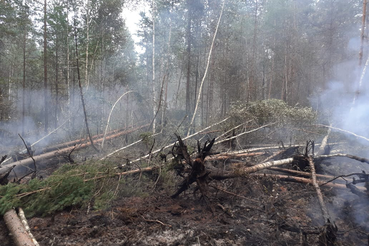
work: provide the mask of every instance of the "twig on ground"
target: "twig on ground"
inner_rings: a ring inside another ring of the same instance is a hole
[[[142,217],[143,219],[148,222],[153,222],[161,224],[161,225],[171,227],[171,225],[167,224],[164,223],[158,220],[154,220],[146,219],[143,215]]]

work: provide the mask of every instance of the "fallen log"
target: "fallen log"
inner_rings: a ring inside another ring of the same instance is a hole
[[[369,159],[364,158],[348,154],[333,154],[331,155],[322,155],[315,157],[315,159],[324,158],[342,157],[346,157],[352,159],[365,163],[369,164]]]
[[[84,142],[88,142],[90,140],[87,138],[82,138],[84,139],[79,139],[63,143],[44,148],[43,151],[46,152],[65,148],[84,143]],[[122,132],[126,132],[136,128],[138,128],[134,126],[131,126],[127,128],[122,130],[120,129],[111,131],[107,133],[107,136],[115,135]],[[100,134],[92,136],[92,139],[95,140],[101,139],[104,135],[105,134]]]
[[[326,223],[331,220],[329,215],[327,207],[325,205],[324,201],[323,196],[316,178],[315,166],[313,160],[311,156],[308,157],[308,159],[310,168],[312,183],[316,191],[318,198],[318,199],[322,213],[325,223]]]
[[[290,182],[303,183],[308,184],[312,184],[312,180],[307,178],[293,176],[276,174],[255,173],[254,173],[253,173],[249,175],[252,175],[250,176],[267,177],[278,179],[282,181]],[[326,183],[322,181],[317,181],[320,186],[334,188],[344,189],[348,189],[346,185],[342,184],[330,183]],[[357,189],[362,191],[367,190],[363,187],[356,187]]]
[[[238,154],[226,153],[222,153],[215,155],[209,156],[207,159],[207,161],[222,160],[224,160],[232,158],[250,157],[255,156],[259,156],[265,154],[265,152],[254,152],[252,153],[242,153]]]
[[[11,167],[8,167],[7,171],[3,172],[5,173],[0,174],[0,185],[4,185],[8,184],[8,177],[11,172],[14,168],[15,166]]]
[[[271,170],[286,173],[291,173],[289,174],[304,176],[309,177],[311,176],[310,173],[296,170],[283,168],[276,167],[272,167],[268,169]],[[316,174],[317,177],[324,179],[334,179],[335,177],[330,175]]]
[[[315,189],[318,199],[322,214],[324,220],[324,224],[321,230],[321,232],[319,236],[319,245],[325,246],[330,245],[334,246],[337,238],[337,233],[338,229],[336,225],[332,220],[329,215],[328,210],[324,202],[323,196],[316,177],[315,165],[313,161],[313,157],[307,155],[308,152],[306,151],[306,157],[308,160],[310,168],[312,183]],[[327,136],[324,138],[321,146],[325,147],[330,130],[329,129]],[[314,143],[313,141],[308,141],[306,149],[308,149],[309,144],[313,150],[314,148]],[[321,149],[320,149],[320,151],[325,151]]]
[[[0,174],[5,172],[6,171],[8,166],[12,165],[13,166],[26,166],[34,163],[32,162],[34,161],[38,161],[45,160],[57,157],[61,155],[64,155],[68,153],[72,150],[75,149],[75,150],[84,148],[89,147],[91,143],[89,141],[78,146],[75,146],[69,147],[55,151],[54,151],[39,155],[33,157],[33,159],[31,158],[24,159],[19,161],[7,164],[0,168]],[[105,139],[111,139],[130,133],[148,126],[148,124],[141,126],[125,131],[109,136]],[[103,138],[101,138],[97,140],[96,139],[95,143],[101,142]]]
[[[3,217],[7,227],[9,231],[16,246],[35,246],[35,245],[23,225],[16,213],[17,212],[13,209],[12,209],[5,213]]]

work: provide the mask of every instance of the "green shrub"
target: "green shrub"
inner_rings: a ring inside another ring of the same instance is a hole
[[[5,212],[14,207],[22,207],[28,216],[41,215],[47,215],[57,211],[75,207],[85,207],[93,201],[97,204],[93,204],[95,209],[103,208],[107,202],[111,201],[116,185],[110,185],[114,182],[118,185],[118,176],[112,172],[113,168],[96,163],[81,165],[64,165],[52,175],[45,180],[34,179],[27,183],[18,185],[11,183],[4,186],[0,186],[0,212],[3,216]],[[102,176],[104,178],[95,178]]]
[[[253,102],[247,105],[241,104],[237,104],[232,107],[231,115],[235,118],[245,120],[253,120],[260,125],[277,122],[280,125],[290,124],[292,125],[311,124],[315,121],[317,117],[315,112],[311,108],[305,107],[290,106],[282,100],[274,99],[268,99],[270,100],[265,100]]]

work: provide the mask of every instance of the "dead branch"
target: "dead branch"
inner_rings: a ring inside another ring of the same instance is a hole
[[[333,177],[325,183],[322,184],[321,186],[322,186],[328,183],[332,182],[337,179],[341,178],[345,179],[344,178],[352,176],[358,176],[361,180],[361,177],[364,175],[368,175],[364,173],[352,173],[350,174],[345,175],[341,175],[334,177]],[[355,178],[353,183],[356,184],[356,181]]]
[[[193,134],[182,139],[183,140],[185,140],[193,137],[209,129],[226,121],[232,117],[227,117],[221,121],[213,124]],[[163,147],[152,152],[152,154],[155,154],[159,152],[164,150],[165,149],[173,147],[176,143],[177,142],[175,142]],[[138,162],[149,157],[149,155],[146,155],[141,157],[137,159],[136,159],[131,162],[132,163]],[[125,164],[123,164],[120,166],[125,166]]]
[[[2,158],[0,160],[0,167],[2,163],[6,160],[7,156],[8,155],[6,155],[2,156]]]
[[[33,146],[49,136],[55,132],[59,129],[71,119],[69,118],[58,127],[52,131],[50,132],[46,135],[40,139],[35,142],[31,144],[31,147],[33,147]],[[4,163],[12,159],[11,158],[10,156],[9,159],[8,157],[5,161],[4,159]],[[22,150],[22,151],[26,151],[24,150],[26,149]],[[1,165],[1,161],[0,163]]]
[[[251,130],[249,131],[243,132],[237,135],[230,138],[225,139],[217,142],[216,144],[219,144],[224,142],[229,141],[236,138],[240,137],[240,136],[254,132],[255,132],[269,126],[276,124],[275,122],[273,123],[267,124]]]
[[[130,93],[135,92],[133,91],[129,91],[124,93],[116,100],[116,101],[113,105],[109,114],[104,133],[103,138],[101,145],[101,149],[103,149],[106,136],[110,121],[112,113],[116,105],[123,97],[124,96]]]
[[[202,149],[198,141],[198,154],[196,159],[193,162],[187,150],[187,146],[183,142],[180,136],[176,135],[179,143],[178,152],[181,153],[186,162],[191,168],[190,173],[186,176],[185,176],[178,189],[176,193],[171,196],[171,198],[175,198],[179,196],[183,192],[189,188],[192,183],[197,182],[197,189],[199,189],[201,193],[202,197],[212,212],[214,212],[214,209],[208,197],[208,182],[210,171],[206,169],[204,164],[204,160],[210,153],[210,151],[215,141],[215,138],[210,141],[206,141]]]
[[[251,176],[265,177],[269,177],[278,179],[282,181],[291,182],[301,183],[312,184],[312,180],[310,179],[305,178],[301,177],[292,176],[276,174],[272,174],[256,173],[252,173]],[[329,183],[325,184],[324,183],[320,181],[317,181],[321,187],[324,184],[324,187],[336,188],[343,189],[347,189],[346,185],[342,184]],[[364,191],[366,189],[363,187],[356,187],[360,190]]]
[[[21,139],[23,142],[27,150],[28,155],[29,155],[33,162],[34,166],[34,175],[35,173],[34,177],[36,177],[37,173],[37,168],[35,159],[33,157],[33,151],[31,151],[29,146],[28,146],[23,138],[20,134],[18,134]]]
[[[266,162],[272,159],[281,154],[285,152],[287,150],[283,150],[279,151],[268,157],[261,162]]]
[[[10,232],[13,240],[16,246],[35,246],[35,245],[23,225],[16,213],[16,212],[13,208],[5,213],[3,217],[8,229]]]
[[[345,157],[359,161],[365,163],[369,164],[369,159],[364,158],[348,154],[334,154],[330,155],[321,155],[316,157],[315,159],[321,158],[325,158],[340,157]]]
[[[329,215],[327,207],[325,205],[322,193],[319,186],[316,178],[315,165],[311,156],[309,156],[308,159],[311,173],[312,183],[316,191],[318,198],[318,199],[322,213],[325,223],[323,227],[322,228],[321,233],[319,237],[319,244],[323,246],[331,245],[335,245],[336,238],[336,234],[338,230],[338,229],[334,222],[330,222],[332,221]],[[311,145],[313,149],[314,147],[314,142],[309,142],[308,145]]]
[[[288,173],[296,175],[310,177],[311,175],[309,173],[301,171],[294,170],[290,169],[275,167],[271,167],[270,170],[272,170],[280,172]],[[332,179],[329,181],[327,181],[327,183],[337,179],[333,177],[335,176],[328,175],[316,174],[317,177],[324,179]],[[321,186],[323,185],[325,184],[321,184]]]
[[[217,141],[221,138],[234,130],[235,130],[240,127],[253,121],[251,120],[248,121],[243,123],[242,123],[236,126],[225,132],[219,136],[215,139]]]
[[[116,153],[126,149],[139,143],[143,141],[142,137],[141,139],[130,144],[114,151],[100,159],[101,160],[103,160],[115,154]],[[153,134],[151,137],[157,136],[158,135],[162,133],[155,133],[157,134]]]
[[[335,127],[331,126],[324,125],[320,124],[316,124],[316,126],[330,128],[334,130],[337,130],[342,132],[347,133],[354,136],[358,138],[365,139],[363,140],[369,141],[369,139],[365,137],[358,135],[350,131],[349,131]]]
[[[316,177],[315,166],[312,157],[308,157],[309,164],[310,168],[311,174],[312,183],[316,191],[318,198],[319,203],[321,208],[323,217],[325,222],[330,221],[330,217],[328,213],[328,211],[325,205],[322,193],[319,187]]]
[[[329,128],[327,134],[323,139],[317,154],[320,155],[324,153],[326,153],[326,151],[325,151],[327,146],[328,138],[330,134],[332,128]],[[332,126],[331,124],[330,126]]]
[[[154,220],[146,219],[143,215],[142,217],[143,219],[148,222],[153,222],[161,224],[161,225],[171,227],[171,225],[167,224],[164,223],[158,220]]]

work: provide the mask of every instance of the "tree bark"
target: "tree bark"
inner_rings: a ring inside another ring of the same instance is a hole
[[[16,246],[35,246],[31,238],[24,227],[22,223],[17,215],[15,210],[11,209],[3,215],[5,216],[3,217],[8,229],[10,232],[12,236],[12,238]]]

